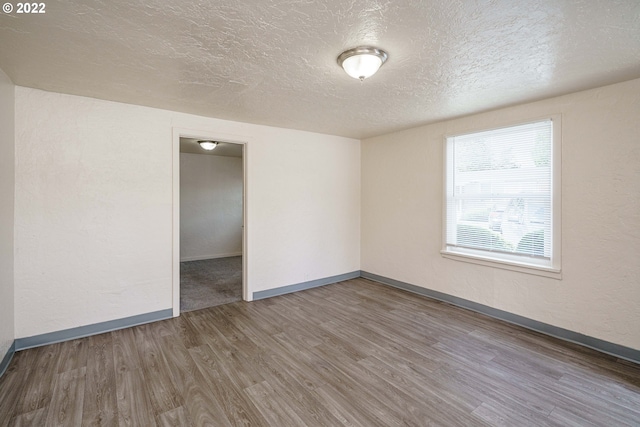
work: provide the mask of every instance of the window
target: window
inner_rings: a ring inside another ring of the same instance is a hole
[[[550,119],[503,128],[453,136],[446,138],[444,241],[443,256],[553,277],[559,277],[560,267],[560,172],[560,125],[559,116]]]

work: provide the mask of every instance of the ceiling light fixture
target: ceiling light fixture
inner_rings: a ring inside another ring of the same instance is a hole
[[[207,140],[201,140],[197,143],[205,150],[206,150],[210,151],[216,148],[218,144],[218,142]]]
[[[386,52],[377,48],[365,46],[361,46],[346,51],[340,54],[337,59],[338,64],[342,67],[347,74],[352,77],[362,81],[376,73],[380,67],[384,64],[388,57]]]

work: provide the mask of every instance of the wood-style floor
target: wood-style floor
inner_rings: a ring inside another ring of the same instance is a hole
[[[5,375],[0,380],[0,425],[183,426],[390,426],[413,425],[472,426],[495,425],[617,426],[640,425],[640,366],[516,327],[472,312],[361,279],[250,303],[240,302],[187,313],[173,319],[17,353]]]

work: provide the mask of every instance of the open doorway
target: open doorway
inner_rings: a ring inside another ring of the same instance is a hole
[[[244,202],[244,144],[178,134],[179,151],[174,169],[174,188],[178,194],[174,194],[174,212],[179,220],[174,219],[174,255],[174,316],[181,312],[197,310],[241,300],[246,294],[245,279]],[[203,140],[215,141],[215,149],[206,150],[198,143]]]

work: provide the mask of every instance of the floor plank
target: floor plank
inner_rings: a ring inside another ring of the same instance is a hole
[[[182,342],[174,337],[165,337],[163,343],[164,354],[171,373],[174,386],[185,402],[184,407],[186,415],[192,424],[199,425],[232,426],[223,411],[219,402],[209,389],[209,385],[198,368],[189,351]]]
[[[189,427],[193,425],[187,416],[184,407],[179,407],[158,415],[158,425],[161,427]]]
[[[267,421],[268,425],[277,426],[302,426],[307,425],[291,408],[286,401],[278,397],[278,394],[266,380],[262,382],[255,384],[245,389],[245,391],[253,403],[264,417]]]
[[[183,398],[176,390],[172,382],[170,373],[165,359],[160,347],[153,338],[152,329],[152,325],[144,325],[135,329],[135,343],[141,358],[142,368],[146,385],[149,390],[149,397],[155,414],[159,414],[167,412],[179,407],[183,406]]]
[[[26,369],[32,372],[29,377],[33,380],[27,382],[24,392],[24,396],[20,399],[16,410],[16,414],[22,414],[34,411],[44,407],[48,407],[51,402],[60,354],[63,344],[61,343],[37,348],[30,350],[35,353],[32,364]]]
[[[13,427],[43,426],[47,423],[48,408],[43,407],[37,410],[28,413],[22,414],[14,418],[11,424],[1,424],[4,425],[10,425]]]
[[[46,426],[76,426],[81,425],[82,419],[86,369],[87,368],[84,367],[73,370],[68,370],[56,375],[55,386],[53,391],[52,400],[48,410],[46,422]]]
[[[83,414],[83,426],[102,427],[118,426],[118,414],[116,394],[116,386],[112,332],[88,337],[87,354],[86,379]]]
[[[266,421],[254,405],[248,404],[249,400],[246,395],[239,388],[233,387],[229,387],[230,378],[225,374],[225,370],[221,366],[224,362],[216,357],[207,344],[203,346],[191,348],[189,352],[192,356],[195,362],[208,384],[208,389],[216,398],[220,405],[223,412],[231,424],[235,426],[266,425]]]
[[[0,380],[0,426],[10,425],[13,419],[25,413],[15,409],[20,407],[23,399],[25,399],[25,390],[30,382],[31,371],[27,370],[12,370],[8,369]],[[15,361],[12,361],[12,366]]]

